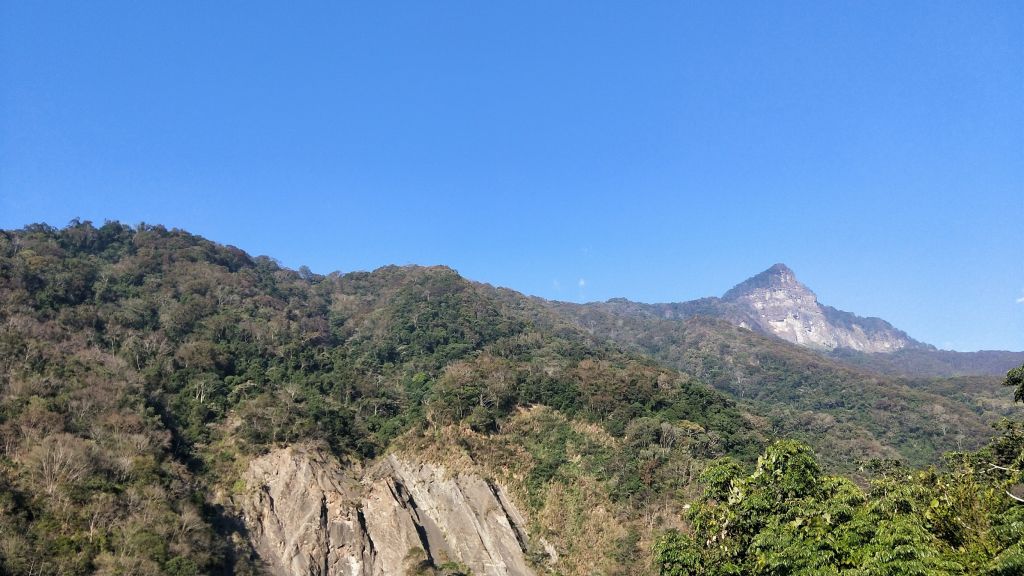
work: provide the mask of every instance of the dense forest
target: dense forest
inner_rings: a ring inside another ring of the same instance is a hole
[[[467,281],[446,267],[403,267],[321,276],[162,226],[75,222],[62,229],[38,225],[0,233],[0,574],[259,574],[263,568],[241,532],[231,500],[246,461],[275,447],[296,444],[321,446],[346,461],[369,461],[395,450],[440,459],[468,458],[510,486],[531,518],[530,532],[545,536],[559,552],[557,561],[536,552],[538,573],[669,574],[1010,574],[1021,568],[1022,509],[1014,497],[1024,464],[1024,429],[1005,419],[997,432],[980,423],[1010,413],[1011,392],[997,405],[982,404],[966,385],[963,400],[950,400],[926,382],[899,381],[786,352],[783,358],[762,339],[739,373],[712,352],[746,341],[710,321],[655,350],[611,338],[555,306],[506,290]],[[805,439],[826,456],[822,467],[806,445],[785,438]],[[792,413],[779,412],[784,393],[793,405]],[[833,475],[840,471],[856,472],[854,481]],[[975,387],[995,399],[984,381]]]

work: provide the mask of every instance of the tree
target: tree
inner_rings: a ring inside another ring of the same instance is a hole
[[[1024,402],[1024,365],[1012,369],[1008,372],[1003,384],[1007,386],[1016,387],[1014,394],[1014,398],[1015,402]]]
[[[71,434],[59,433],[45,438],[30,451],[27,460],[30,469],[34,474],[34,478],[49,496],[54,496],[60,487],[77,483],[88,475],[90,468],[87,443]]]

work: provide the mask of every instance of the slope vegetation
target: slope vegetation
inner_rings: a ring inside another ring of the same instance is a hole
[[[503,565],[538,574],[644,574],[673,554],[695,558],[686,535],[699,536],[735,511],[717,506],[715,473],[727,456],[728,484],[766,488],[747,474],[770,436],[795,436],[814,445],[830,469],[894,470],[891,458],[935,463],[941,450],[979,447],[991,434],[986,422],[1007,410],[983,380],[901,379],[859,371],[801,348],[715,320],[661,318],[631,313],[630,303],[581,306],[551,303],[464,279],[445,267],[400,267],[325,276],[282,268],[272,260],[162,226],[74,223],[61,230],[42,225],[0,233],[0,574],[340,574],[352,567],[432,575],[499,574]],[[991,461],[1001,467],[999,484],[985,483],[990,498],[968,528],[1004,530],[975,541],[988,548],[971,552],[978,566],[1017,537],[1003,493],[1020,482],[1019,429],[1007,424],[1013,440]],[[798,510],[781,501],[727,543],[737,566],[757,565],[759,557],[736,553],[734,542],[746,543]],[[813,509],[834,483],[814,478],[805,496]],[[477,520],[477,529],[447,519],[445,509]],[[762,463],[752,473],[756,479],[774,471]],[[956,496],[935,488],[936,500]],[[857,493],[857,505],[875,497]]]
[[[945,451],[980,448],[992,435],[991,422],[1012,412],[1011,403],[994,378],[950,380],[888,376],[856,368],[820,355],[812,350],[718,320],[699,315],[667,318],[650,314],[647,305],[618,300],[584,305],[551,302],[550,307],[595,335],[648,354],[699,379],[732,396],[754,412],[766,416],[775,435],[802,439],[812,445],[826,464],[835,469],[851,471],[870,459],[897,458],[917,465],[935,462]]]
[[[0,236],[0,572],[22,574],[249,573],[261,570],[232,502],[247,488],[243,477],[249,460],[281,446],[306,445],[348,461],[369,462],[398,448],[397,439],[425,454],[441,450],[452,437],[489,465],[484,476],[498,476],[508,463],[483,457],[514,438],[519,465],[507,483],[523,502],[535,530],[554,530],[543,514],[575,514],[582,532],[598,521],[556,496],[570,478],[586,478],[618,526],[635,527],[608,538],[620,544],[597,555],[552,537],[563,549],[536,555],[534,563],[568,573],[585,573],[595,565],[645,563],[633,548],[655,528],[652,511],[672,504],[673,494],[687,483],[677,470],[727,452],[749,461],[760,449],[760,435],[734,403],[691,377],[588,334],[518,294],[466,281],[448,268],[388,267],[369,273],[321,276],[282,269],[272,260],[160,226],[75,223],[60,231],[40,224]],[[423,571],[443,570],[427,562]]]

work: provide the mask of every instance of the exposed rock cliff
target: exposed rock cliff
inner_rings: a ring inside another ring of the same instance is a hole
[[[866,353],[889,353],[904,349],[935,350],[932,346],[918,342],[882,319],[862,317],[820,304],[815,294],[797,279],[792,270],[782,264],[776,264],[767,270],[748,279],[726,292],[721,298],[709,297],[685,302],[650,304],[637,303],[622,299],[612,299],[605,303],[580,305],[556,302],[556,307],[575,316],[586,329],[593,329],[595,322],[591,315],[607,313],[616,316],[665,320],[681,320],[697,316],[717,318],[745,328],[769,334],[799,345],[820,350],[849,350]]]
[[[892,352],[908,347],[918,347],[922,345],[883,320],[876,318],[864,318],[819,304],[816,295],[796,278],[795,274],[783,264],[776,265],[732,288],[722,298],[724,316],[735,323],[748,328],[760,330],[794,343],[813,348],[826,349],[846,348],[862,352]]]
[[[313,449],[287,447],[251,461],[245,477],[247,491],[236,499],[252,543],[272,574],[283,576],[397,575],[450,562],[460,563],[477,575],[533,575],[525,560],[526,541],[525,522],[502,488],[475,475],[463,474],[448,476],[443,468],[405,460],[390,456],[365,472],[358,465],[343,465],[333,457]]]

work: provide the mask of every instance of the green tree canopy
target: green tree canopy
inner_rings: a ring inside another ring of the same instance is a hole
[[[1004,385],[1008,386],[1015,387],[1014,396],[1014,400],[1017,402],[1024,402],[1024,365],[1011,369],[1007,374]]]

